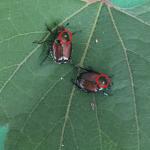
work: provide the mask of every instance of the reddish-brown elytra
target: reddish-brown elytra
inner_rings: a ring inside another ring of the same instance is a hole
[[[56,62],[61,64],[70,62],[72,51],[72,36],[78,32],[81,32],[81,30],[77,31],[72,33],[69,29],[67,29],[63,26],[61,26],[57,28],[56,34],[52,45],[53,45],[51,51],[50,51],[53,57]],[[51,30],[49,31],[53,34]],[[68,23],[66,26],[69,25]]]
[[[55,38],[52,44],[52,49],[50,49],[51,54],[53,57],[55,61],[56,62],[60,64],[67,63],[69,62],[71,58],[72,48],[72,32],[67,29],[63,26],[59,27],[58,27],[57,31],[56,40]]]
[[[73,83],[79,88],[85,92],[92,93],[99,93],[106,96],[110,95],[111,91],[111,87],[112,83],[111,82],[111,78],[106,74],[97,72],[89,69],[81,68],[82,71],[80,73],[77,77],[76,81],[74,82]]]

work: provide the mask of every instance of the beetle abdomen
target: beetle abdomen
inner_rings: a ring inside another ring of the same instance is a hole
[[[72,44],[65,44],[61,45],[63,46],[63,51],[62,56],[65,58],[63,59],[69,60],[71,58],[72,48]]]
[[[97,92],[98,88],[96,84],[95,82],[94,84],[94,82],[82,79],[78,79],[80,80],[77,80],[77,84],[80,89],[82,89],[87,92]]]
[[[80,78],[82,78],[89,81],[96,82],[96,78],[98,74],[97,73],[89,72],[84,72],[80,74]]]

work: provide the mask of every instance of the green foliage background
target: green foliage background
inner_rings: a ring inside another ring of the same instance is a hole
[[[113,1],[114,6],[110,8],[99,2],[89,5],[79,0],[20,0],[22,1],[14,0],[2,0],[0,3],[0,127],[0,148],[7,150],[99,150],[148,150],[150,146],[150,99],[150,95],[149,91],[150,83],[150,54],[149,50],[150,46],[150,2],[146,1],[134,1],[130,6],[128,1],[125,3],[121,1]],[[84,93],[71,84],[71,79],[76,77],[78,71],[69,64],[61,65],[56,64],[50,59],[46,60],[42,65],[40,64],[43,56],[47,48],[41,45],[36,45],[31,42],[42,38],[46,39],[49,35],[45,28],[45,23],[50,25],[56,22],[60,24],[70,23],[69,28],[73,31],[82,30],[82,32],[73,36],[73,46],[72,63],[86,67],[90,66],[94,69],[108,74],[113,75],[113,85],[112,90],[113,96],[108,97],[104,97],[98,94],[90,94]],[[129,7],[133,7],[129,9],[121,9],[121,7]],[[95,104],[94,111],[90,105]]]
[[[149,0],[111,0],[113,4],[120,6],[118,7],[129,8],[133,8],[133,9],[138,6],[145,5],[143,4],[149,3]]]

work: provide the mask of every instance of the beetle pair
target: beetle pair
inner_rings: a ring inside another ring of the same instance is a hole
[[[51,43],[50,44],[50,48],[48,52],[48,56],[50,53],[56,63],[60,64],[69,63],[71,59],[72,49],[72,35],[75,34],[70,31],[70,30],[63,26],[58,26],[55,31],[50,30],[52,29],[47,28],[50,33],[51,33],[52,37]],[[105,96],[110,95],[111,87],[111,79],[108,75],[101,73],[99,73],[93,70],[82,68],[79,69],[83,71],[77,76],[77,80],[72,82],[79,88],[85,92],[100,93]],[[36,43],[40,44],[43,42],[38,42]]]

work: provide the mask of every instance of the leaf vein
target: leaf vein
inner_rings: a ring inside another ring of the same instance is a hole
[[[127,51],[134,54],[138,56],[144,60],[146,61],[144,62],[150,63],[149,59],[148,61],[147,58],[140,54],[134,51],[127,49]]]
[[[31,51],[18,65],[17,67],[9,77],[4,83],[0,89],[0,95],[3,91],[7,86],[10,81],[14,78],[16,74],[27,60],[34,54],[41,45],[39,45]],[[62,24],[79,13],[87,7],[89,6],[87,4],[85,5],[76,11],[71,15],[65,19],[60,23],[59,22],[58,26]],[[43,40],[45,40],[49,37],[50,33],[48,33]],[[57,26],[52,29],[54,30],[58,27]],[[17,36],[14,36],[10,38],[14,38]],[[7,40],[11,39],[9,38],[10,39],[5,39]]]
[[[76,146],[76,149],[79,150],[80,149],[78,144],[77,139],[75,134],[75,130],[72,122],[70,116],[69,118],[70,124],[73,136],[73,139]]]
[[[25,121],[23,126],[21,130],[22,133],[24,129],[26,124],[31,117],[32,115],[39,106],[45,99],[46,97],[52,90],[61,80],[61,78],[59,78],[50,88],[49,87],[47,91],[46,89],[46,91],[43,95],[38,102],[37,104],[36,102],[36,104],[28,115],[26,121]],[[66,73],[62,76],[64,78],[69,72],[70,74],[70,71]]]
[[[64,134],[66,126],[69,116],[70,109],[71,105],[75,90],[75,86],[73,86],[68,102],[67,110],[66,111],[65,116],[64,123],[62,127],[61,135],[60,139],[59,150],[63,149],[62,148],[63,141],[64,137]],[[100,4],[100,5],[97,12],[95,20],[92,27],[91,33],[89,37],[88,41],[84,50],[84,52],[82,56],[80,61],[79,66],[82,66],[84,62],[89,46],[91,40],[96,27],[97,21],[98,21],[98,17],[99,17],[102,6],[102,4]],[[79,73],[79,70],[78,71]]]
[[[39,45],[26,57],[25,58],[22,62],[18,64],[18,66],[13,73],[9,78],[4,84],[2,88],[0,90],[0,94],[1,94],[3,90],[11,80],[16,74],[23,64],[27,61],[30,56],[31,58],[31,54],[32,56],[35,51],[36,53],[36,50],[42,45]],[[36,105],[30,113],[28,117],[28,118],[25,122],[22,128],[21,130],[20,128],[21,133],[23,131],[26,125],[27,121],[28,120],[29,120],[30,117],[33,112],[34,112],[35,108],[36,108],[38,107],[39,103],[41,103],[41,102],[50,91],[50,90],[51,89],[47,90],[43,97],[40,99],[40,102],[38,102],[38,104],[36,104]],[[87,4],[85,5],[78,10],[74,12],[74,13],[62,21],[62,22],[58,24],[58,26],[62,24],[79,13],[85,9],[85,8],[89,6]],[[43,40],[46,40],[50,34],[49,32]],[[58,80],[57,83],[56,83],[52,86],[54,86],[61,80]],[[58,27],[57,26],[52,29],[53,30],[54,30]],[[17,145],[17,142],[19,141],[16,141],[15,145]],[[67,74],[66,72],[65,76]]]
[[[93,101],[95,105],[95,113],[97,125],[99,137],[100,146],[101,150],[103,150],[103,146],[102,141],[103,141],[102,136],[102,131],[99,118],[98,117],[98,110],[95,98],[95,95],[93,95]]]
[[[112,23],[117,35],[120,42],[122,46],[124,53],[125,58],[127,65],[130,79],[131,83],[131,88],[133,97],[134,111],[136,125],[137,137],[137,150],[140,150],[140,137],[139,133],[140,135],[139,130],[140,130],[139,127],[139,122],[137,114],[137,107],[135,94],[134,83],[133,76],[131,68],[129,61],[128,55],[127,53],[127,49],[120,34],[118,29],[116,25],[116,23],[114,19],[113,15],[110,8],[108,7],[107,6],[108,10]]]
[[[0,73],[1,72],[10,68],[12,68],[18,66],[18,64],[14,64],[12,65],[6,66],[0,69]]]
[[[112,8],[114,8],[114,9],[124,14],[125,14],[130,17],[136,20],[145,25],[150,27],[150,24],[149,23],[145,21],[140,18],[139,18],[132,14],[123,10],[120,8],[116,6]]]
[[[37,34],[48,33],[45,31],[34,31],[32,32],[22,33],[14,35],[8,38],[4,39],[0,41],[0,44],[5,42],[8,41],[9,41],[18,37],[25,36],[32,34]]]

